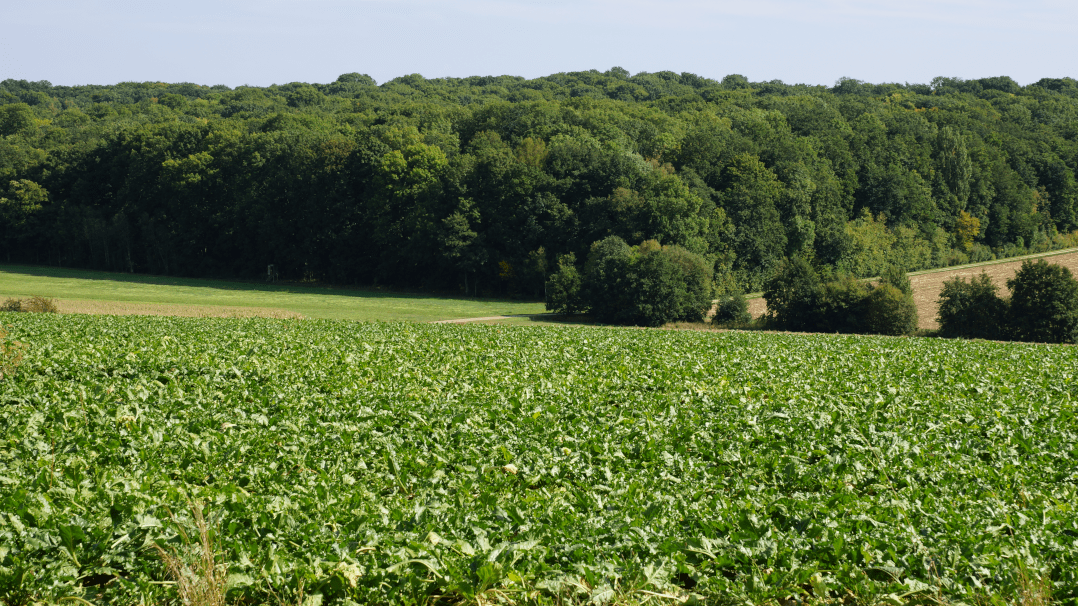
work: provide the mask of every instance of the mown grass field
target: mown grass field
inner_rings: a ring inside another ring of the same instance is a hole
[[[178,278],[40,267],[0,265],[0,299],[38,295],[57,299],[62,312],[121,315],[157,315],[211,317],[296,317],[369,321],[430,321],[461,318],[544,313],[544,305],[540,302],[464,298],[373,290],[349,289]]]
[[[93,604],[163,603],[176,590],[151,545],[184,547],[179,530],[193,534],[189,502],[202,502],[216,534],[216,561],[227,569],[228,598],[232,603],[413,604],[723,603],[1000,604],[1050,592],[1057,604],[1078,601],[1078,348],[931,339],[549,327],[357,323],[337,321],[1,314],[13,338],[28,344],[19,372],[0,385],[0,594],[11,604],[79,598]]]

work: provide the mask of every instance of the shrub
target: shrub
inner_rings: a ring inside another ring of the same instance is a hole
[[[713,292],[712,265],[699,255],[678,246],[661,246],[654,240],[643,242],[635,248],[629,246],[620,238],[612,236],[594,244],[585,267],[581,288],[583,303],[597,320],[609,323],[648,326],[656,326],[675,321],[700,322],[710,305]]]
[[[712,319],[712,323],[717,325],[744,324],[750,322],[752,318],[748,310],[748,305],[743,293],[739,291],[734,291],[721,296],[718,300],[715,314]]]
[[[684,317],[687,297],[682,270],[670,257],[657,250],[640,255],[628,268],[627,278],[630,285],[626,305],[617,311],[616,318],[617,323],[644,326],[660,326],[665,323],[680,320],[692,320]],[[699,313],[695,320],[700,321]]]
[[[864,318],[866,311],[866,304],[869,293],[869,285],[848,274],[839,274],[836,278],[822,284],[818,290],[813,313],[813,329],[822,332],[860,333],[866,332]]]
[[[909,280],[902,268],[892,266],[885,269],[879,286],[873,287],[847,273],[840,273],[822,283],[807,261],[795,258],[785,261],[776,274],[768,283],[764,294],[771,318],[782,328],[789,330],[852,333],[874,333],[894,335],[912,334],[916,329],[917,316]]]
[[[917,310],[911,294],[902,291],[889,283],[879,285],[870,292],[864,304],[864,326],[867,331],[872,333],[897,336],[913,334],[916,330],[918,321]]]
[[[46,313],[58,313],[58,307],[53,299],[37,296],[24,300],[9,298],[0,306],[0,311],[15,312]]]
[[[673,319],[665,320],[661,323],[673,321],[700,322],[711,306],[714,292],[713,273],[713,265],[701,256],[677,245],[669,245],[662,248],[656,253],[672,262],[676,275],[674,296],[678,299]]]
[[[773,277],[765,282],[763,296],[767,304],[768,318],[781,328],[796,331],[811,330],[815,328],[815,310],[820,288],[820,281],[815,271],[809,263],[800,257],[783,260]]]
[[[1015,276],[1006,282],[1012,293],[1007,317],[1012,338],[1024,341],[1078,343],[1078,282],[1067,268],[1057,265],[1049,264],[1042,259],[1035,262],[1025,261]]]
[[[611,236],[593,244],[585,266],[582,287],[582,293],[585,303],[594,317],[601,322],[616,323],[632,323],[627,321],[627,311],[631,303],[630,293],[635,286],[630,281],[630,270],[633,260],[633,249],[619,237]]]
[[[986,274],[982,273],[968,282],[959,277],[946,281],[939,297],[938,318],[941,336],[992,339],[1004,338],[1004,326],[1007,321],[1007,302],[997,296],[997,288]]]
[[[58,313],[58,307],[53,299],[39,296],[34,296],[27,300],[23,303],[24,311],[35,313]]]
[[[581,294],[582,280],[579,272],[576,267],[576,258],[572,252],[559,258],[559,269],[549,277],[546,286],[546,309],[558,313],[577,313],[586,310]]]

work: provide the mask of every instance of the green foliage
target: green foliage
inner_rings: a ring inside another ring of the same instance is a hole
[[[583,290],[587,307],[594,318],[601,322],[645,326],[656,326],[675,321],[699,322],[711,306],[714,289],[712,280],[713,265],[702,257],[678,246],[661,246],[655,240],[645,241],[633,249],[615,235],[594,244],[587,262],[583,279]]]
[[[218,564],[227,567],[228,603],[318,603],[329,604],[644,603],[660,594],[703,603],[778,603],[793,595],[836,602],[1017,603],[1026,578],[1045,578],[1059,604],[1078,597],[1078,552],[1073,535],[1077,435],[1073,421],[1078,350],[1025,344],[843,336],[562,328],[11,314],[11,338],[31,344],[18,373],[0,383],[0,594],[7,601],[164,604],[180,597],[153,545],[179,554],[200,536],[190,503],[203,502]]]
[[[940,78],[929,84],[873,84],[844,78],[831,87],[749,81],[736,73],[718,81],[683,72],[628,73],[619,68],[525,79],[511,76],[428,79],[413,73],[379,85],[364,73],[344,73],[333,82],[235,88],[153,82],[68,87],[11,79],[0,82],[0,258],[14,262],[187,276],[258,279],[272,263],[283,279],[346,284],[387,284],[487,295],[538,296],[551,272],[529,256],[541,248],[550,261],[571,253],[586,260],[592,243],[613,235],[632,243],[655,240],[719,262],[721,289],[759,290],[785,257],[801,256],[817,267],[868,279],[893,262],[912,271],[1074,245],[1078,226],[1078,182],[1075,178],[1075,122],[1078,106],[1071,79],[1048,79],[1025,88],[1004,77],[975,80]]]
[[[939,334],[945,337],[1000,339],[1005,337],[1008,312],[1008,302],[997,295],[998,289],[987,275],[983,273],[968,281],[960,277],[945,282],[939,297],[938,319],[940,327]]]
[[[702,256],[677,245],[667,245],[654,252],[673,265],[666,271],[675,277],[672,298],[677,302],[673,321],[698,322],[711,307],[716,287],[713,282],[714,264]]]
[[[1012,294],[1008,311],[1009,330],[1016,340],[1055,343],[1078,343],[1078,282],[1067,268],[1049,263],[1042,259],[1035,262],[1025,261],[1015,276],[1006,283]]]
[[[848,244],[843,258],[839,261],[838,266],[841,270],[858,277],[867,277],[880,275],[883,270],[892,264],[892,257],[896,236],[888,229],[884,216],[874,217],[867,208],[863,208],[860,216],[846,225],[846,233]]]
[[[736,290],[720,296],[716,304],[715,313],[712,318],[712,323],[716,325],[738,325],[745,324],[751,321],[751,315],[748,310],[748,304],[743,293]]]
[[[905,269],[898,265],[890,264],[880,273],[880,280],[881,284],[889,285],[904,294],[912,296],[913,293],[911,281]]]
[[[18,134],[29,130],[33,127],[35,116],[31,107],[24,103],[15,103],[6,105],[0,105],[0,136],[8,136]]]
[[[8,189],[8,197],[0,197],[0,219],[2,223],[0,227],[0,243],[5,243],[11,247],[15,247],[24,241],[35,217],[48,201],[48,192],[35,182],[25,179],[10,181]]]
[[[1054,343],[1073,343],[1078,341],[1078,283],[1067,268],[1040,260],[1035,262],[1025,261],[1014,277],[1008,280],[1007,285],[1011,292],[1011,299],[1001,299],[997,294],[998,289],[984,273],[968,282],[960,278],[945,282],[939,301],[940,335],[951,337],[1002,339]]]
[[[868,321],[870,285],[848,274],[839,274],[836,278],[822,282],[815,298],[815,304],[810,312],[811,324],[806,330],[834,333],[868,333]]]
[[[897,335],[910,335],[917,329],[917,314],[908,277],[900,269],[889,266],[880,284],[876,287],[845,272],[821,281],[812,267],[803,259],[795,258],[786,261],[768,284],[764,294],[770,319],[780,328],[797,331],[813,331],[833,333],[859,333]]]
[[[737,228],[735,232],[735,249],[740,263],[749,272],[748,283],[753,286],[779,264],[786,250],[788,241],[777,206],[783,192],[783,186],[774,173],[754,155],[743,154],[736,157],[726,171],[729,186],[723,195],[723,204],[728,210]]]
[[[575,255],[570,253],[559,258],[557,271],[551,274],[546,285],[546,309],[553,312],[569,314],[583,312],[586,308],[582,299],[582,280],[576,265]]]
[[[594,318],[600,322],[615,323],[627,322],[632,312],[633,291],[632,272],[634,257],[634,250],[620,238],[615,235],[593,243],[585,265],[583,277],[583,292],[588,309]]]
[[[911,293],[903,291],[889,283],[884,283],[875,287],[868,295],[865,303],[864,324],[867,333],[899,336],[912,334],[917,330],[918,320],[917,309]]]
[[[626,296],[628,305],[608,320],[623,324],[643,326],[660,326],[665,323],[684,319],[684,300],[687,296],[683,271],[673,260],[656,250],[638,255],[627,268],[627,283],[630,289]],[[697,313],[693,319],[700,321],[703,312],[702,308]]]
[[[815,326],[815,315],[816,303],[821,286],[819,278],[810,264],[801,257],[794,257],[783,261],[774,274],[764,285],[763,297],[766,301],[769,320],[782,329],[797,331],[812,330]]]

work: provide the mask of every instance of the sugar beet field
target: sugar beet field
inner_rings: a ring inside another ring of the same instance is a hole
[[[545,327],[448,326],[255,319],[242,320],[4,314],[11,337],[28,344],[19,372],[0,383],[0,601],[159,604],[180,599],[155,545],[182,558],[197,555],[193,504],[200,504],[211,529],[215,562],[230,603],[330,604],[663,603],[1000,604],[1050,594],[1055,603],[1078,603],[1078,348],[919,339]]]

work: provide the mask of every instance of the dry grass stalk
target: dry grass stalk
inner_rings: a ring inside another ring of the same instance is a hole
[[[201,504],[196,502],[191,504],[192,513],[199,534],[198,541],[196,556],[192,558],[189,554],[182,554],[174,548],[166,549],[159,545],[153,544],[170,577],[174,580],[180,599],[185,606],[224,606],[227,580],[227,572],[224,567],[216,562],[211,530],[204,518]],[[192,543],[182,528],[177,525],[185,547],[189,549]]]
[[[1051,590],[1050,583],[1046,574],[1040,574],[1031,577],[1030,572],[1026,566],[1020,566],[1018,576],[1018,598],[1017,602],[1019,606],[1048,606],[1051,602]]]
[[[17,341],[11,341],[7,339],[7,331],[0,325],[0,380],[12,376],[22,361],[26,346],[25,344]]]

